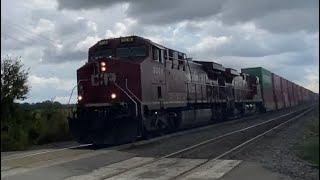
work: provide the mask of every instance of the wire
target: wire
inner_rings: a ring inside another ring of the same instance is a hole
[[[37,36],[37,37],[47,41],[48,40],[52,40],[47,38],[47,37],[37,34],[33,32],[18,24],[11,22],[8,18],[4,17],[1,17],[1,19],[6,21],[10,24],[12,25],[10,26],[15,26],[19,28],[20,31],[20,29],[24,30],[24,31],[34,35]]]
[[[16,38],[10,35],[3,32],[1,32],[2,35],[6,35],[5,36],[17,41],[21,42],[27,45],[31,45],[26,42],[22,40]],[[1,36],[1,38],[5,40],[6,39]]]
[[[24,37],[26,40],[37,41],[38,43],[45,44],[52,47],[56,48],[56,45],[52,44],[50,39],[39,38],[41,37],[37,35],[36,34],[29,31],[30,32],[28,32],[29,36],[24,36]],[[28,34],[26,33],[24,33],[28,31],[27,30],[24,30],[24,32],[23,31],[22,32],[23,28],[20,29],[16,28],[12,27],[14,26],[7,24],[10,26],[11,26],[12,29],[17,30],[18,30],[24,34]],[[30,36],[30,34],[33,34],[33,36]],[[7,34],[6,34],[6,35],[10,36]],[[11,37],[14,39],[12,36]]]
[[[35,42],[42,43],[41,45],[45,44],[54,48],[58,48],[52,43],[51,42],[52,40],[43,36],[37,34],[31,31],[20,25],[10,22],[7,20],[4,19],[6,18],[1,17],[1,20],[5,20],[7,22],[1,22],[1,25],[8,25],[11,30],[13,30],[21,32],[24,36],[21,37],[25,39],[23,40],[22,40],[7,33],[3,32],[1,32],[1,39],[4,39],[8,38],[21,42],[26,45],[28,46],[32,45],[29,43]],[[32,69],[33,70],[40,66],[34,65]],[[49,72],[53,75],[54,77],[56,74],[57,73]],[[34,98],[34,95],[33,97],[30,93],[29,98]],[[56,97],[55,95],[54,98],[51,98],[52,102]],[[71,99],[70,98],[69,103],[71,102]],[[49,73],[48,71],[47,74]]]

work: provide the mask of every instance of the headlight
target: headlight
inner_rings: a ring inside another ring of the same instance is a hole
[[[117,97],[115,93],[112,93],[111,96],[112,99],[115,99]]]
[[[105,68],[106,64],[105,62],[102,62],[100,63],[101,67],[101,71],[104,72],[106,71],[106,66]]]
[[[77,97],[78,101],[80,101],[84,98],[80,95]]]

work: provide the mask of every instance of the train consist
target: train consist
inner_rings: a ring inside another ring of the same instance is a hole
[[[183,53],[163,46],[138,36],[131,36],[111,39],[105,39],[98,42],[89,49],[88,62],[77,70],[78,94],[78,100],[76,112],[69,120],[70,131],[75,139],[81,143],[90,143],[99,145],[108,144],[119,144],[132,141],[139,137],[143,137],[149,134],[160,132],[170,132],[189,127],[217,122],[229,117],[240,117],[244,115],[284,108],[315,100],[319,97],[316,94],[260,67],[243,69],[239,72],[231,68],[227,68],[218,63],[192,60]]]

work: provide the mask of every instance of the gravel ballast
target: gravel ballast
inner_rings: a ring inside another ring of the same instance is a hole
[[[135,146],[128,149],[122,150],[130,153],[137,154],[137,156],[160,157],[180,150],[199,143],[206,140],[216,137],[253,125],[287,113],[293,112],[293,111],[301,108],[295,107],[295,108],[280,110],[282,111],[271,112],[267,114],[260,115],[260,116],[252,119],[246,120],[235,121],[228,123],[224,123],[218,124],[207,129],[197,131],[190,133],[186,133],[182,135],[172,137],[143,145]]]
[[[285,126],[278,130],[264,137],[250,146],[246,149],[231,157],[233,159],[239,159],[252,162],[257,162],[261,164],[266,168],[271,170],[288,176],[293,179],[300,180],[319,180],[319,171],[318,167],[311,166],[308,162],[301,160],[297,155],[298,146],[308,128],[312,123],[313,119],[315,119],[311,117],[315,116],[319,117],[319,112],[318,107],[316,109],[309,113],[299,118],[290,124]]]

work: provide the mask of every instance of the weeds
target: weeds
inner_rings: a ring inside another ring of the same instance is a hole
[[[314,165],[315,165],[319,167],[319,111],[318,111],[311,117],[312,119],[312,123],[311,125],[306,132],[298,148],[298,155],[300,158],[305,160]]]
[[[58,103],[53,103],[47,102],[41,107],[34,107],[22,108],[15,105],[10,110],[11,114],[6,114],[5,119],[1,119],[1,151],[18,150],[24,150],[32,145],[45,144],[47,143],[71,139],[68,129],[68,123],[67,118],[71,112],[71,108],[66,108],[62,105]]]

